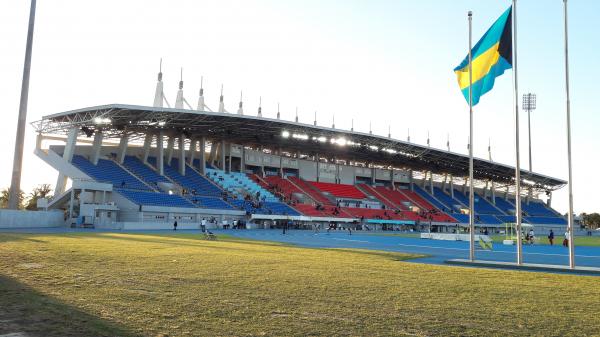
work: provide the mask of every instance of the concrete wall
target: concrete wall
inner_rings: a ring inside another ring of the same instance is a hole
[[[27,211],[0,209],[0,228],[38,228],[57,227],[64,226],[64,215],[62,211]]]

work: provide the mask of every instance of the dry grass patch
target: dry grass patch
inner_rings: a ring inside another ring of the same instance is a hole
[[[178,336],[505,336],[511,335],[568,336],[600,334],[600,278],[412,264],[400,261],[415,256],[394,253],[345,250],[324,250],[294,247],[278,244],[221,238],[217,241],[205,241],[194,235],[84,234],[46,235],[19,234],[0,234],[0,275],[68,308],[97,319],[93,322],[98,329],[118,329],[111,335]],[[0,298],[0,314],[15,303]]]

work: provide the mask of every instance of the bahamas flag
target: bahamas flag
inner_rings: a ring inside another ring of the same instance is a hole
[[[502,75],[506,69],[512,69],[512,5],[496,21],[472,49],[472,105],[478,104],[480,97],[488,92],[493,88],[496,77]],[[469,97],[469,60],[468,55],[460,65],[454,69],[458,79],[459,87],[468,103]]]

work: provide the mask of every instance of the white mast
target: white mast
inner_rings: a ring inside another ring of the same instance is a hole
[[[257,115],[258,117],[262,117],[262,96],[259,96],[259,105]]]
[[[198,101],[197,110],[202,111],[206,111],[204,110],[211,111],[212,111],[209,107],[205,105],[204,93],[203,86],[203,76],[201,76],[201,87],[199,91],[199,96]]]
[[[280,119],[280,104],[278,101],[277,106],[277,119]]]
[[[224,101],[223,90],[223,86],[222,84],[221,89],[220,99],[218,112],[222,113],[225,112]]]
[[[184,100],[183,95],[183,91],[182,68],[180,70],[180,76],[179,87],[176,98],[175,104],[175,108],[178,109],[183,109]]]
[[[239,107],[237,112],[239,115],[243,115],[243,93],[242,91],[240,92],[240,96]]]
[[[163,106],[163,100],[167,105],[169,108],[170,106],[164,95],[163,85],[162,78],[163,77],[162,70],[162,57],[160,60],[158,77],[157,82],[153,106],[156,107],[162,108]]]

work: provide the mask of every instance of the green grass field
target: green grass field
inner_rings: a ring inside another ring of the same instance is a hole
[[[293,247],[278,244],[222,238],[217,241],[206,241],[194,235],[107,234],[68,234],[56,235],[0,234],[0,334],[23,332],[31,336],[530,336],[600,336],[600,278],[590,277],[414,264],[402,261],[415,256],[392,253],[328,249],[324,250]]]

